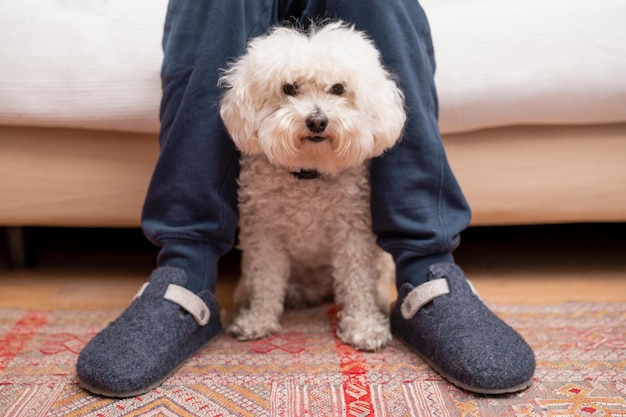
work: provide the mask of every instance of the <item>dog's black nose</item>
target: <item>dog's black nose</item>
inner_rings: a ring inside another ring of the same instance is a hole
[[[322,113],[317,112],[310,115],[306,120],[306,125],[311,132],[316,133],[320,133],[324,131],[327,127],[328,123],[328,118]]]

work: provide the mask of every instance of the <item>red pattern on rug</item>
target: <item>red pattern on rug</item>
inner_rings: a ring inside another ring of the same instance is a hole
[[[331,326],[331,330],[334,336],[335,347],[339,360],[341,373],[344,375],[344,381],[342,385],[343,396],[342,397],[341,410],[345,410],[348,414],[356,416],[362,416],[371,415],[373,408],[371,392],[371,385],[367,373],[365,354],[340,341],[337,335],[338,323],[337,314],[340,310],[333,305],[329,310],[329,317]]]
[[[117,311],[92,312],[0,310],[0,416],[125,416],[290,416],[294,417],[339,416],[587,416],[626,416],[626,304],[569,303],[560,305],[530,306],[492,305],[495,312],[522,333],[535,350],[538,364],[533,387],[520,393],[493,397],[474,395],[451,386],[399,342],[394,341],[380,352],[363,353],[341,343],[334,334],[337,324],[336,307],[326,306],[303,311],[287,312],[283,319],[283,332],[262,340],[241,343],[224,334],[195,355],[159,388],[136,398],[114,400],[91,395],[77,386],[75,372],[77,354],[87,341],[121,312]]]
[[[28,311],[4,334],[0,340],[0,371],[4,370],[22,350],[24,346],[38,331],[46,323],[47,314],[42,312]]]

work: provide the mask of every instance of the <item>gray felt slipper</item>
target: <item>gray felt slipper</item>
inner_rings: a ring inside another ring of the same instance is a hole
[[[523,390],[531,385],[535,367],[535,358],[532,350],[520,335],[489,310],[476,295],[460,268],[450,263],[433,264],[429,270],[429,281],[416,287],[406,283],[400,288],[398,299],[391,316],[391,324],[394,334],[416,351],[428,364],[454,385],[466,390],[483,394],[502,394]]]
[[[154,271],[148,282],[121,316],[93,338],[80,353],[77,364],[79,383],[82,387],[96,394],[112,397],[128,397],[140,395],[158,386],[191,355],[221,332],[219,308],[214,296],[207,290],[197,295],[184,288],[187,278],[182,268],[162,267]]]

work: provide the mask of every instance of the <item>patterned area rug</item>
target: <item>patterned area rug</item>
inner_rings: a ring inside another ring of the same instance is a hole
[[[334,337],[336,310],[332,305],[285,314],[282,333],[261,341],[238,342],[225,335],[204,348],[174,374],[163,386],[137,398],[114,400],[90,395],[76,385],[74,366],[78,352],[93,335],[118,315],[119,311],[84,312],[0,310],[0,416],[295,416],[587,416],[626,416],[626,304],[571,304],[544,306],[492,306],[497,313],[522,333],[536,351],[538,366],[533,387],[521,393],[494,397],[473,395],[449,385],[397,340],[380,353],[361,353],[341,343]]]

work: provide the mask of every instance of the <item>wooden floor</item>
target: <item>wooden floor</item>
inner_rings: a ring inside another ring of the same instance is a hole
[[[626,302],[626,224],[580,225],[489,228],[470,228],[462,235],[462,244],[455,254],[457,262],[462,266],[485,300],[495,303],[558,303],[571,301]],[[6,247],[0,245],[0,308],[59,309],[104,309],[125,307],[153,268],[157,250],[147,244],[138,230],[92,229],[27,229],[26,234],[33,267],[17,270],[6,267]],[[239,272],[238,253],[231,253],[220,263],[220,281],[218,285],[218,298],[223,308],[230,309],[233,289]]]

